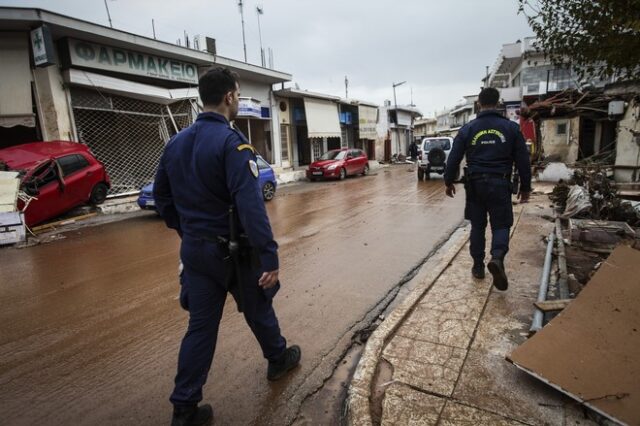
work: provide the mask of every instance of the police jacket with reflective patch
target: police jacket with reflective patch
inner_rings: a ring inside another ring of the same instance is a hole
[[[446,184],[451,184],[455,178],[455,173],[466,153],[467,168],[471,175],[480,173],[501,174],[511,174],[514,162],[520,178],[520,192],[531,192],[531,182],[530,157],[523,137],[518,125],[494,110],[487,110],[479,113],[477,118],[461,128],[454,140],[453,146],[448,158],[444,179]]]
[[[194,124],[175,135],[166,146],[159,164],[154,185],[154,194],[157,210],[170,228],[176,229],[181,236],[188,235],[197,238],[212,240],[219,236],[229,236],[229,206],[234,202],[240,221],[240,232],[246,233],[252,246],[259,250],[262,269],[266,271],[278,270],[277,244],[274,240],[258,181],[255,153],[241,133],[232,128],[224,116],[211,112],[200,113]]]

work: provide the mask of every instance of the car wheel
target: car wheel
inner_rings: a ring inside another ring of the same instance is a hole
[[[369,172],[369,165],[367,164],[365,164],[362,174],[363,176],[367,176]]]
[[[430,180],[430,170],[431,169],[427,168],[424,173],[425,177],[425,180]]]
[[[346,170],[343,168],[341,168],[339,174],[339,178],[340,180],[344,180],[345,179],[347,174],[346,175]]]
[[[272,182],[266,182],[263,186],[262,190],[264,201],[269,201],[273,199],[275,195],[275,187]]]
[[[92,190],[90,196],[89,202],[94,205],[102,204],[106,199],[108,191],[107,185],[101,182],[95,185]]]
[[[421,181],[424,179],[424,170],[420,168],[418,168],[417,173],[418,180]]]

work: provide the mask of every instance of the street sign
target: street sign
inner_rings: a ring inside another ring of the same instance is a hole
[[[31,31],[30,35],[33,55],[34,62],[37,67],[46,67],[55,64],[55,54],[52,37],[49,28],[45,25],[43,25]]]

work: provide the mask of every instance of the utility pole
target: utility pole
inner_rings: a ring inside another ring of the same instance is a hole
[[[260,16],[264,14],[262,6],[256,6],[256,10],[258,23],[259,33],[260,47],[261,61],[262,67],[265,67],[266,63],[265,58],[265,53],[263,47],[261,33]]]
[[[246,47],[245,28],[244,20],[243,7],[243,2],[242,0],[238,0],[238,4],[240,13],[241,14],[242,32],[243,41],[244,53],[244,60],[246,64],[247,62],[247,51]]]
[[[397,105],[396,92],[395,88],[399,86],[406,83],[406,81],[402,81],[402,82],[392,84],[393,88],[394,100],[394,104],[395,110],[394,108],[395,116],[395,132],[397,136],[398,150],[400,146],[400,136],[398,126],[398,114]]]
[[[107,12],[109,23],[111,28],[113,28],[112,21],[110,14],[109,8],[108,7],[107,0],[104,0],[105,7]]]
[[[348,91],[348,85],[349,83],[348,78],[349,77],[345,76],[345,99],[347,99],[349,98]]]

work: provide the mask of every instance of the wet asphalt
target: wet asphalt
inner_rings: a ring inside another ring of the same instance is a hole
[[[180,309],[177,298],[179,287],[177,278],[179,238],[153,215],[72,231],[52,243],[21,249],[0,249],[0,420],[7,425],[38,424],[56,425],[81,424],[169,424],[171,413],[168,397],[171,392],[179,344],[186,327],[187,313]],[[274,200],[268,203],[268,211],[279,247],[282,287],[274,302],[283,333],[289,342],[301,345],[303,354],[302,366],[277,384],[266,381],[266,362],[261,356],[260,349],[231,298],[227,299],[212,370],[204,390],[205,401],[213,404],[217,424],[287,424],[294,420],[303,399],[317,390],[350,343],[351,336],[383,298],[462,222],[463,193],[453,200],[446,198],[441,177],[420,183],[407,165],[381,169],[377,175],[350,178],[340,182],[305,183],[280,188]]]

